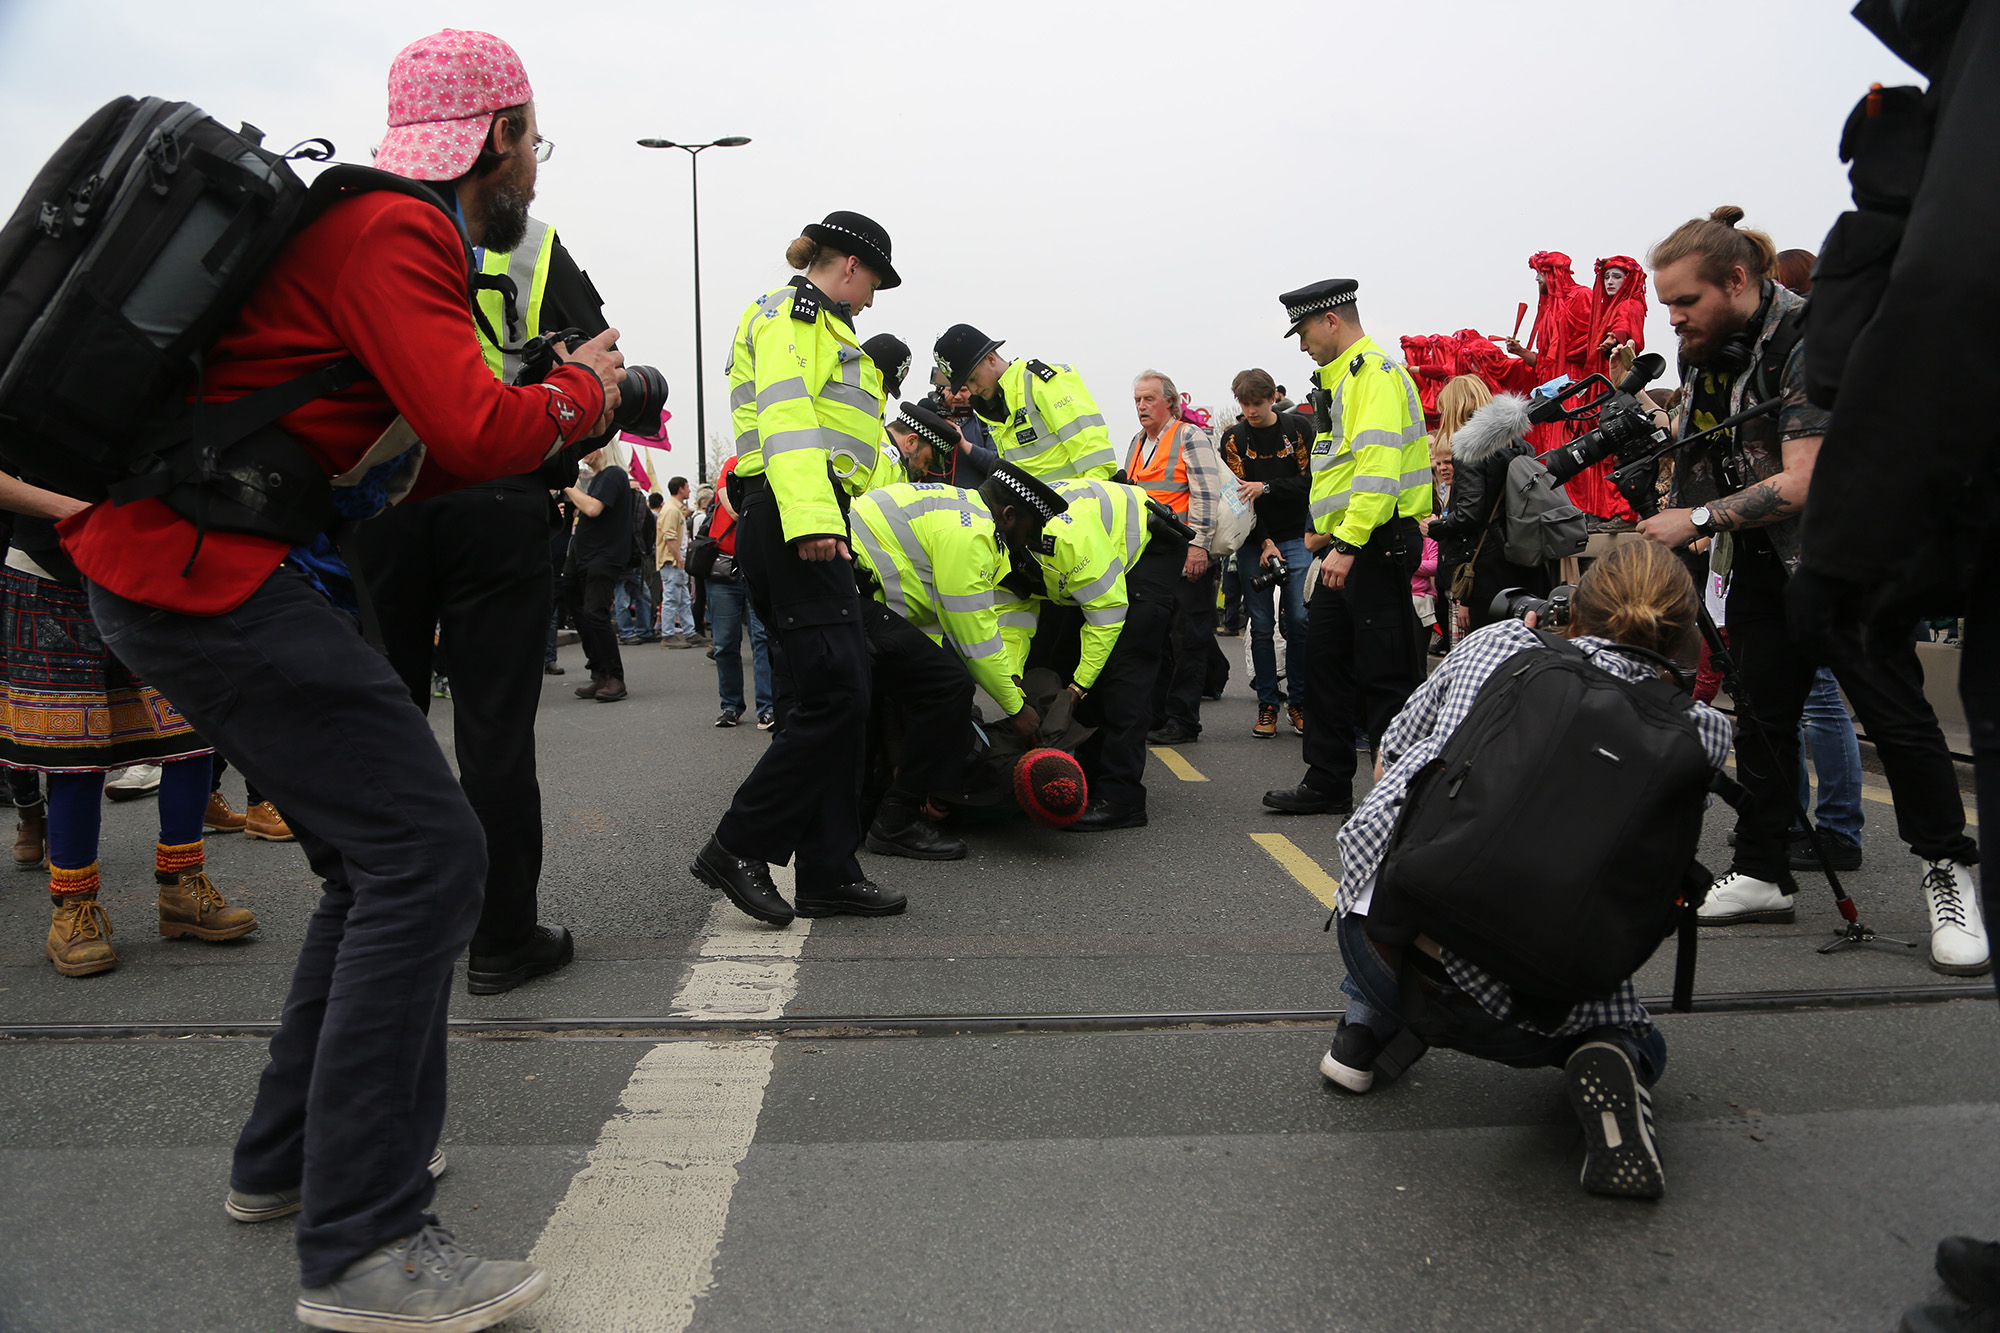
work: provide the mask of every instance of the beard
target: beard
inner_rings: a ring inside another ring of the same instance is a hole
[[[511,253],[525,238],[529,217],[529,206],[534,196],[533,186],[520,181],[516,175],[510,173],[507,179],[496,181],[486,196],[480,210],[485,248],[502,253]]]

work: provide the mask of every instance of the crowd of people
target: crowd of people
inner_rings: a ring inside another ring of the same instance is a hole
[[[727,360],[734,448],[711,487],[652,490],[615,444],[632,381],[589,279],[528,205],[548,143],[518,54],[491,34],[445,30],[397,55],[375,182],[353,180],[280,253],[205,361],[202,402],[285,401],[279,432],[337,487],[332,521],[303,541],[185,500],[207,471],[118,505],[73,496],[48,476],[0,477],[0,507],[15,516],[0,594],[18,866],[49,866],[51,964],[68,977],[116,967],[95,858],[103,789],[157,793],[159,930],[219,942],[258,928],[206,875],[203,827],[296,838],[323,885],[224,1201],[246,1224],[299,1215],[300,1320],[319,1327],[488,1327],[538,1298],[548,1279],[534,1265],[472,1256],[427,1212],[441,1162],[448,991],[461,952],[473,993],[501,993],[566,966],[575,941],[537,912],[543,846],[533,721],[565,620],[584,649],[581,701],[627,700],[626,649],[702,647],[715,663],[719,728],[753,716],[770,737],[690,871],[756,921],[906,912],[907,894],[873,878],[857,854],[950,861],[970,854],[955,817],[978,803],[1014,803],[1081,836],[1147,824],[1146,747],[1197,744],[1223,633],[1249,626],[1255,737],[1299,736],[1301,776],[1262,798],[1274,815],[1342,817],[1338,934],[1350,1004],[1319,1070],[1359,1094],[1438,1044],[1511,1065],[1561,1067],[1586,1140],[1585,1187],[1645,1199],[1665,1189],[1649,1104],[1667,1049],[1625,973],[1573,993],[1420,906],[1402,827],[1459,794],[1494,787],[1496,704],[1538,662],[1577,672],[1680,765],[1662,828],[1689,867],[1704,801],[1732,758],[1742,789],[1732,866],[1711,883],[1668,885],[1710,927],[1794,918],[1797,870],[1861,856],[1852,704],[1881,760],[1931,923],[1931,966],[1966,976],[1989,968],[1967,822],[1943,736],[1922,690],[1907,602],[1886,602],[1861,648],[1849,623],[1878,567],[1857,574],[1834,542],[1861,464],[1841,427],[1884,410],[1850,384],[1834,417],[1799,322],[1812,256],[1776,250],[1731,207],[1685,223],[1637,259],[1607,256],[1585,290],[1561,253],[1534,255],[1538,302],[1531,334],[1405,337],[1395,357],[1365,329],[1359,280],[1326,278],[1278,295],[1284,330],[1313,368],[1301,403],[1258,366],[1233,377],[1234,418],[1219,430],[1159,368],[1131,380],[1137,429],[1121,448],[1084,375],[959,322],[933,340],[928,394],[902,397],[915,355],[900,337],[857,333],[862,314],[902,283],[886,227],[852,210],[807,223],[783,251],[793,276],[746,305]],[[1666,308],[1680,347],[1681,389],[1632,398],[1666,460],[1649,495],[1612,485],[1610,459],[1571,478],[1567,495],[1598,537],[1575,561],[1523,557],[1504,495],[1590,419],[1530,421],[1529,404],[1577,404],[1634,365],[1649,298]],[[443,676],[454,704],[455,779],[424,718]],[[255,825],[218,794],[223,754],[245,774]],[[297,386],[300,357],[361,367],[351,380]],[[525,336],[581,329],[530,374]],[[1806,822],[1801,738],[1821,776],[1816,827]],[[1567,723],[1551,714],[1513,732],[1557,743]],[[1506,610],[1505,588],[1541,598]]]

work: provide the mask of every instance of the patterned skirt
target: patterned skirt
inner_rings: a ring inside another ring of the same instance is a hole
[[[0,765],[51,772],[85,772],[196,756],[212,752],[172,704],[132,674],[102,643],[82,591],[9,565],[0,568]]]

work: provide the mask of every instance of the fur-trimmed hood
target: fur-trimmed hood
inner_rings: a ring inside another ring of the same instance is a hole
[[[1480,408],[1452,435],[1451,450],[1454,463],[1471,465],[1506,450],[1525,437],[1530,427],[1528,401],[1520,395],[1502,394]]]

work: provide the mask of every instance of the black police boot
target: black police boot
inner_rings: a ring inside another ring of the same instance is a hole
[[[768,865],[760,860],[738,857],[726,850],[713,835],[689,868],[694,877],[725,894],[735,906],[755,919],[781,927],[789,926],[795,914],[793,909],[778,892],[770,876]]]
[[[1078,818],[1062,827],[1067,832],[1096,832],[1127,828],[1145,827],[1149,822],[1144,804],[1133,804],[1102,799],[1092,799]]]
[[[1348,814],[1352,812],[1352,794],[1327,792],[1303,782],[1293,788],[1267,791],[1262,798],[1265,807],[1280,813],[1308,815],[1329,813]]]
[[[901,914],[906,910],[906,898],[901,892],[883,888],[870,881],[864,880],[833,888],[814,890],[800,889],[796,895],[797,915],[814,918],[836,915],[881,916]]]
[[[921,860],[944,861],[963,859],[968,853],[967,844],[906,808],[885,804],[866,834],[865,845],[870,852]]]
[[[1146,738],[1149,744],[1162,745],[1179,745],[1199,742],[1199,730],[1191,730],[1181,723],[1170,720],[1162,726],[1149,731]]]
[[[574,958],[574,939],[565,927],[537,925],[528,941],[515,949],[497,954],[472,953],[468,959],[467,983],[469,994],[488,995],[508,992],[532,978],[553,972],[567,965]]]

